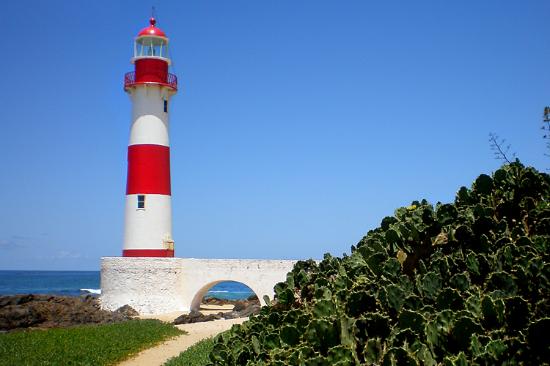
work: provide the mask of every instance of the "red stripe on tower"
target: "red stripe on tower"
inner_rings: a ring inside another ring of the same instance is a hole
[[[168,146],[140,144],[142,145],[132,145],[128,147],[128,174],[126,194],[158,194],[171,195],[170,172],[170,151]]]
[[[154,249],[130,249],[128,250],[123,250],[123,256],[126,257],[174,257],[174,250],[162,249],[158,250]]]

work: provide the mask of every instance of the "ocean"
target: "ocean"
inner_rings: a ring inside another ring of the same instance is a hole
[[[85,294],[100,294],[100,271],[6,271],[0,270],[0,295],[31,294],[46,294],[68,296],[79,296]],[[232,300],[236,300],[245,299],[254,294],[252,290],[242,283],[229,281],[219,283],[211,288],[205,297]]]

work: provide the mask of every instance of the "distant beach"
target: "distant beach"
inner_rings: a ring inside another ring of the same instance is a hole
[[[100,295],[100,271],[26,271],[14,270],[12,271],[0,270],[0,295],[33,294],[46,294],[64,296],[79,296],[85,294],[89,294]],[[240,283],[234,282],[222,282],[211,288],[205,297],[226,300],[238,300],[245,299],[254,294],[248,287]]]

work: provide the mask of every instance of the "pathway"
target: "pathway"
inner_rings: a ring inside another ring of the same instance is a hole
[[[142,351],[132,358],[121,363],[117,366],[161,366],[169,359],[178,355],[183,351],[201,340],[218,334],[226,330],[230,329],[233,324],[240,324],[249,318],[239,318],[237,319],[223,320],[218,320],[207,322],[177,325],[177,327],[189,333],[164,342],[157,346]]]

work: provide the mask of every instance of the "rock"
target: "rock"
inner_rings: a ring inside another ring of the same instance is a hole
[[[238,312],[240,318],[241,317],[248,317],[253,315],[257,315],[260,311],[261,310],[261,306],[258,304],[252,304],[247,307],[248,308],[241,310],[243,311]]]
[[[123,306],[114,311],[125,316],[129,317],[134,317],[139,316],[139,313],[134,309],[130,306],[126,304],[126,305]]]
[[[258,304],[260,303],[258,297],[256,295],[252,295],[248,297],[247,300],[247,301],[252,302],[257,302]]]
[[[233,304],[234,301],[232,300],[221,299],[215,298],[204,298],[202,302],[202,304],[209,305],[218,305],[216,306],[224,305]]]
[[[0,308],[11,305],[22,305],[35,299],[35,295],[29,294],[25,295],[2,296],[0,298]]]
[[[180,324],[185,324],[203,322],[220,319],[222,318],[222,312],[215,314],[205,315],[198,311],[194,310],[188,314],[184,314],[180,316],[173,321],[173,324],[177,325]]]
[[[236,301],[234,305],[233,311],[241,311],[247,308],[249,304],[247,303],[249,302],[241,301]]]
[[[234,310],[230,312],[223,313],[223,315],[222,315],[224,319],[232,319],[244,317],[247,317],[258,314],[260,312],[261,306],[257,304],[252,304],[250,305],[249,305],[245,308],[239,311]]]
[[[247,304],[255,303],[260,304],[260,303],[257,296],[256,295],[252,295],[245,300],[236,300],[220,299],[213,297],[207,298],[203,298],[202,303],[202,304],[209,305],[235,305],[238,303],[243,303]]]
[[[63,327],[85,324],[96,324],[116,322],[127,320],[132,317],[128,308],[123,312],[113,312],[101,310],[97,299],[93,297],[73,297],[42,295],[17,295],[13,296],[4,296],[0,297],[0,331],[12,330],[21,328],[36,327],[40,328]]]
[[[29,307],[20,307],[16,305],[10,305],[3,307],[0,311],[0,329],[4,330],[8,330],[18,328],[24,328],[32,326],[41,322],[44,320],[43,316],[38,312],[34,309]]]

